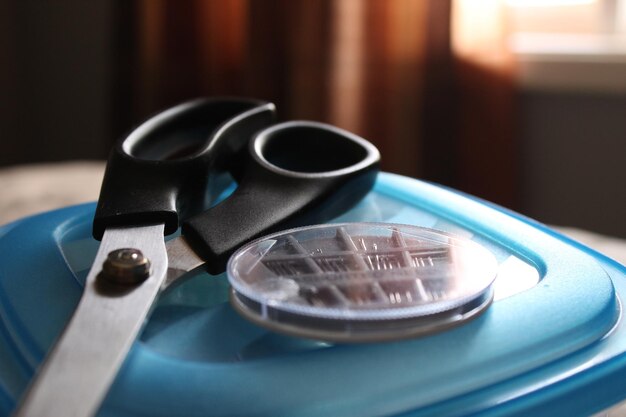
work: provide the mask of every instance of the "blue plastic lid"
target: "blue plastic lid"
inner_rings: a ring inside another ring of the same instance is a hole
[[[225,277],[201,273],[162,296],[99,412],[100,416],[340,415],[446,415],[471,414],[566,415],[595,412],[626,397],[626,330],[620,316],[621,299],[625,293],[625,268],[555,234],[542,226],[491,205],[432,184],[389,174],[381,174],[373,191],[360,204],[335,222],[363,221],[407,224],[436,229],[474,240],[494,253],[499,265],[495,287],[502,293],[480,317],[463,325],[435,335],[400,341],[362,345],[332,344],[286,336],[263,329],[241,318],[228,303],[229,286]],[[0,413],[7,416],[44,355],[63,328],[81,296],[83,281],[99,243],[90,238],[94,204],[61,209],[0,228]]]

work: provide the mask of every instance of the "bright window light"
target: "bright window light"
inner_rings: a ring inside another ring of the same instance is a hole
[[[545,7],[574,5],[578,5],[595,3],[597,0],[506,0],[506,5],[514,7]]]

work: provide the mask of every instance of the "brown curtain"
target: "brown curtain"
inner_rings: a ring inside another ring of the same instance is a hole
[[[513,166],[510,153],[501,158],[484,153],[490,149],[507,153],[513,144],[508,103],[512,89],[510,82],[492,81],[490,73],[477,71],[455,58],[451,46],[452,0],[190,0],[183,2],[168,0],[143,0],[132,4],[120,3],[119,10],[130,22],[131,33],[119,35],[120,77],[116,106],[119,110],[116,124],[120,133],[155,111],[190,98],[205,95],[242,95],[267,99],[277,104],[280,119],[310,119],[331,123],[359,134],[376,144],[382,152],[384,170],[435,181],[474,192],[484,197],[510,206],[514,204]],[[480,121],[493,116],[502,111],[500,128],[487,128]],[[502,145],[493,149],[493,142]]]

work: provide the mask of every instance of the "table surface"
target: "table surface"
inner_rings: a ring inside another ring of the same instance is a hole
[[[45,164],[24,165],[0,169],[0,188],[2,195],[0,202],[0,225],[13,221],[22,217],[66,206],[97,200],[105,165],[105,161],[77,161]],[[598,234],[590,231],[564,226],[551,226],[560,232],[626,265],[626,239],[621,239]]]

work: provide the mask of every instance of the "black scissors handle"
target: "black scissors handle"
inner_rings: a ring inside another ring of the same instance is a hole
[[[250,137],[259,130],[273,123],[276,109],[272,103],[253,99],[231,98],[214,98],[189,101],[158,114],[145,122],[116,144],[111,153],[107,165],[93,225],[93,236],[100,241],[106,228],[117,226],[134,226],[165,223],[165,234],[173,233],[178,229],[180,220],[200,211],[206,204],[206,190],[210,171],[218,169],[238,170],[239,154],[245,150]]]
[[[213,274],[224,270],[228,257],[242,244],[267,233],[286,228],[309,224],[322,223],[342,213],[360,200],[373,186],[378,171],[380,155],[376,147],[364,139],[341,129],[321,123],[300,121],[278,124],[265,129],[256,134],[249,144],[249,159],[238,187],[231,196],[216,206],[183,222],[182,229],[183,235],[192,248],[206,263],[206,269]]]

